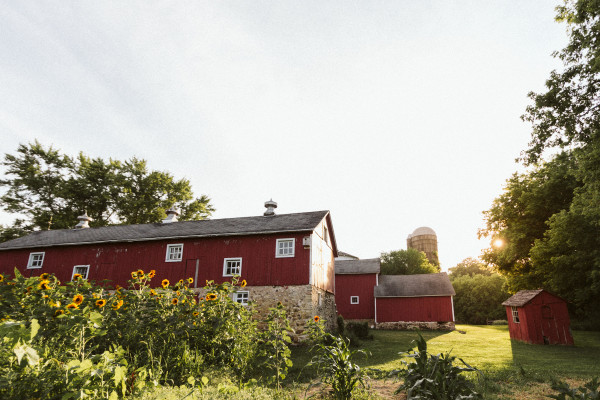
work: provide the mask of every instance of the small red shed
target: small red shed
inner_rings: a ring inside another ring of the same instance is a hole
[[[380,259],[378,258],[358,260],[360,259],[335,260],[335,286],[336,290],[335,295],[337,313],[348,320],[375,320],[374,289],[378,282],[378,275],[380,271]]]
[[[573,345],[574,343],[570,327],[570,321],[566,301],[561,298],[542,289],[536,290],[524,290],[520,291],[502,303],[506,308],[509,330],[511,339],[534,344],[556,344]]]
[[[412,322],[454,322],[453,297],[455,292],[446,272],[434,274],[398,275],[380,275],[378,285],[374,289],[375,301],[376,324],[401,321]]]

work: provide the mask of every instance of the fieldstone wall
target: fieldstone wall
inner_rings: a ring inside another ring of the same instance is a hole
[[[455,326],[454,322],[421,322],[411,321],[407,322],[401,321],[396,322],[384,322],[376,324],[376,329],[387,330],[412,330],[416,329],[423,330],[432,330],[451,331],[455,330]]]
[[[268,314],[268,309],[277,305],[280,301],[286,309],[289,321],[294,333],[290,335],[295,342],[299,342],[306,339],[306,323],[311,320],[317,315],[325,321],[325,325],[327,329],[333,331],[336,326],[335,295],[310,285],[299,285],[297,286],[247,286],[243,290],[249,292],[249,300],[254,303],[254,308],[257,312],[257,318],[262,319]],[[197,290],[201,296],[206,295],[205,289]]]

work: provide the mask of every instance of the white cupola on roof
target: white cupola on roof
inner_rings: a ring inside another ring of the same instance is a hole
[[[277,208],[277,203],[275,202],[271,199],[271,200],[265,202],[264,205],[267,209],[264,213],[264,216],[274,216],[275,214],[275,208]]]
[[[79,221],[79,223],[75,226],[75,230],[76,229],[90,228],[89,223],[89,222],[93,221],[93,219],[87,215],[87,211],[85,211],[83,215],[77,217],[77,218]]]
[[[161,221],[163,222],[161,223],[169,223],[176,222],[178,221],[177,217],[180,213],[180,210],[176,208],[174,206],[167,210],[166,211],[167,217]]]

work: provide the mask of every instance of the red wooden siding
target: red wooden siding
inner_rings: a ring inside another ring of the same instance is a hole
[[[308,232],[264,235],[166,240],[142,242],[101,244],[0,251],[0,272],[12,275],[15,265],[25,276],[38,275],[44,272],[55,273],[61,281],[70,281],[74,265],[90,265],[89,279],[98,281],[109,279],[114,283],[125,287],[132,271],[140,268],[146,271],[155,269],[157,273],[152,286],[159,286],[162,279],[167,278],[173,283],[181,279],[195,276],[196,264],[198,262],[198,287],[204,286],[206,279],[221,282],[232,279],[223,276],[223,266],[224,258],[242,257],[241,279],[246,279],[249,285],[257,286],[280,285],[304,285],[309,283],[310,250],[302,247],[302,239]],[[295,238],[295,256],[287,258],[275,258],[276,242],[278,238]],[[183,243],[183,259],[179,262],[165,262],[167,244]],[[43,267],[39,269],[26,269],[30,252],[45,251]]]
[[[507,318],[509,323],[509,330],[511,339],[537,344],[565,344],[570,345],[574,344],[570,328],[570,320],[566,303],[565,301],[547,292],[543,291],[522,307],[517,307],[519,314],[519,323],[513,322],[511,307],[506,305]]]
[[[376,320],[378,323],[385,322],[410,321],[429,322],[442,322],[453,321],[452,302],[451,296],[431,296],[427,297],[381,297],[376,299]]]
[[[374,292],[374,288],[376,285],[376,274],[341,274],[335,275],[335,285],[336,291],[335,295],[337,310],[338,314],[342,315],[346,319],[375,319]],[[359,304],[351,304],[350,299],[351,296],[359,296]]]

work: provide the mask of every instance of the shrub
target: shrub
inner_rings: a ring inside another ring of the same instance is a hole
[[[408,363],[402,359],[402,364],[407,368],[396,372],[405,379],[403,383],[397,390],[396,394],[406,390],[408,399],[435,399],[444,400],[467,399],[482,399],[481,395],[475,392],[474,385],[461,373],[479,371],[475,368],[470,366],[461,359],[464,367],[459,367],[454,365],[456,358],[448,353],[435,355],[430,355],[427,351],[427,344],[424,338],[418,332],[417,351],[411,352],[411,349],[400,354],[414,359],[414,362]]]
[[[565,382],[553,382],[551,386],[553,390],[559,391],[557,395],[549,395],[548,397],[553,399],[562,400],[572,399],[577,400],[596,400],[600,399],[600,382],[597,376],[581,387],[573,389]]]
[[[369,327],[367,321],[360,322],[356,322],[352,321],[346,323],[346,332],[352,332],[357,338],[365,340],[368,339],[373,339],[372,335],[369,335]]]

